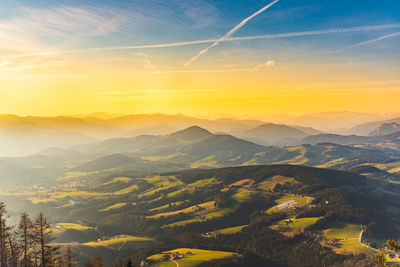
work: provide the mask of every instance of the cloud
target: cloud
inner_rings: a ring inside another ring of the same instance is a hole
[[[84,49],[66,50],[59,50],[49,49],[44,51],[0,56],[0,58],[17,58],[30,57],[45,56],[74,53],[95,52],[105,51],[124,50],[155,49],[188,46],[213,43],[219,40],[215,39],[207,39],[205,40],[201,40],[181,42],[166,43],[130,46],[114,46]],[[358,27],[340,28],[323,30],[283,33],[264,35],[251,36],[233,37],[225,39],[219,42],[230,42],[237,41],[256,40],[290,38],[309,36],[316,36],[321,35],[336,34],[358,32],[363,32],[385,30],[400,28],[400,24],[384,24],[386,25],[363,26]],[[397,33],[384,38],[383,37],[377,38],[380,40],[387,38],[396,36]],[[0,25],[0,39],[3,41],[1,33],[1,22]],[[2,42],[1,41],[0,47],[1,49]]]
[[[260,64],[254,67],[253,69],[249,70],[249,72],[255,72],[261,69],[266,68],[271,68],[275,66],[276,64],[277,63],[273,60],[268,60],[268,61],[262,64]]]
[[[141,62],[143,67],[148,70],[156,70],[156,68],[153,64],[148,55],[144,53],[134,53],[133,55],[142,59],[142,61]]]
[[[29,54],[50,55],[57,52],[56,45],[65,46],[72,42],[77,42],[89,37],[98,36],[105,36],[112,33],[123,32],[124,28],[134,25],[133,20],[137,15],[131,15],[126,11],[110,8],[88,7],[59,6],[48,8],[32,8],[24,7],[20,8],[10,17],[6,19],[0,19],[0,54],[10,54],[10,52],[22,52]]]
[[[10,62],[6,61],[2,61],[4,62],[0,63],[0,68],[2,68],[10,64]]]
[[[214,25],[216,24],[219,18],[219,10],[212,4],[207,1],[195,0],[187,1],[189,0],[183,1],[170,1],[171,2],[175,2],[177,9],[182,9],[183,16],[182,16],[181,20],[188,20],[191,29],[198,29]]]
[[[120,30],[123,24],[129,21],[128,14],[124,13],[123,11],[110,8],[84,7],[61,6],[47,9],[39,8],[22,8],[23,17],[19,17],[16,21],[20,26],[33,32],[37,35],[47,37],[50,35],[63,38],[72,36],[103,36]]]
[[[266,68],[267,67],[274,67],[275,65],[275,61],[274,60],[270,60],[268,61],[264,64]]]
[[[264,12],[280,0],[274,0],[274,1],[267,5],[262,8],[253,14],[242,21],[222,37],[206,48],[202,50],[188,62],[184,64],[185,68],[189,66],[201,56],[207,53],[209,49],[210,49],[219,45],[219,43],[229,38],[236,32],[245,25],[246,25],[248,21],[249,21],[260,14]]]

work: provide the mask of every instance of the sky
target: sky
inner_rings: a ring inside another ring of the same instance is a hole
[[[349,111],[375,113],[400,112],[400,0],[375,1],[367,0],[333,1],[301,0],[129,0],[90,0],[35,0],[1,0],[0,5],[0,113],[7,114],[52,116],[98,112],[121,113],[149,113],[222,114],[255,116],[265,114],[302,114],[331,111]]]

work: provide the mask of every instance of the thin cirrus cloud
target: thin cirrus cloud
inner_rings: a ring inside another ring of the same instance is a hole
[[[201,50],[198,54],[191,59],[191,60],[184,64],[184,67],[188,67],[203,55],[205,55],[209,50],[210,49],[219,45],[219,43],[220,43],[229,38],[241,28],[247,24],[250,20],[269,9],[271,7],[279,1],[280,0],[274,0],[274,1],[270,3],[240,22],[240,23],[233,28],[221,38],[212,43],[211,45],[206,48]]]
[[[147,54],[143,53],[135,53],[132,55],[141,59],[141,63],[143,68],[149,70],[156,70],[156,68],[153,64],[151,60]]]
[[[274,60],[269,60],[264,63],[258,65],[253,68],[254,69],[249,70],[249,72],[255,72],[264,68],[270,68],[275,67],[276,63]]]
[[[0,63],[0,68],[2,68],[10,64],[10,62],[6,61],[4,61]]]
[[[220,42],[229,42],[238,41],[272,39],[289,38],[324,35],[348,33],[387,30],[400,28],[400,24],[386,24],[382,25],[364,26],[354,27],[320,30],[283,33],[264,35],[233,37],[225,39]],[[182,42],[166,43],[130,46],[116,46],[84,49],[68,50],[50,50],[33,53],[29,53],[9,55],[0,56],[0,58],[21,58],[26,57],[47,56],[72,53],[93,52],[120,50],[130,50],[149,49],[168,48],[197,45],[217,42],[217,39],[207,39],[205,40],[201,40]],[[385,37],[381,37],[373,41],[376,42],[396,36],[398,34],[390,34]],[[364,42],[364,45],[372,42],[370,41]],[[0,32],[0,38],[1,36],[1,30]]]
[[[17,14],[6,20],[0,20],[0,51],[14,52],[25,51],[32,53],[42,53],[46,56],[46,51],[52,50],[51,45],[46,45],[50,39],[52,43],[58,43],[62,45],[67,45],[69,40],[84,39],[95,36],[105,36],[117,32],[123,32],[123,28],[134,26],[133,20],[141,14],[132,14],[119,10],[110,8],[86,7],[76,7],[62,6],[51,8],[32,8],[24,7],[19,9]]]

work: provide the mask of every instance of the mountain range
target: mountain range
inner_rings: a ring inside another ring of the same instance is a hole
[[[370,142],[375,137],[366,137],[365,147],[343,145],[328,141],[333,137],[325,138],[318,136],[305,137],[309,144],[290,146],[266,146],[258,144],[226,134],[214,134],[207,130],[198,126],[192,126],[168,135],[145,135],[129,138],[116,138],[98,142],[73,146],[66,149],[47,149],[38,154],[26,157],[0,158],[0,170],[3,186],[12,183],[24,183],[28,181],[33,184],[43,181],[54,181],[58,178],[67,177],[72,174],[83,177],[96,174],[105,174],[117,171],[124,172],[147,173],[173,171],[196,168],[208,168],[264,164],[292,164],[344,169],[367,163],[388,163],[396,160],[396,155],[390,150],[382,148]],[[397,134],[379,137],[380,143],[383,137],[396,143]],[[314,137],[317,142],[312,142]]]

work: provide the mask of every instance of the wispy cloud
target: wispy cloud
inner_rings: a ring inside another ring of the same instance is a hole
[[[268,60],[267,62],[260,64],[254,67],[253,69],[249,70],[249,72],[255,72],[264,68],[271,68],[275,66],[276,64],[277,63],[273,60]]]
[[[19,9],[11,18],[0,20],[0,53],[6,53],[24,51],[28,51],[33,54],[38,52],[42,55],[48,55],[50,49],[56,45],[65,46],[72,40],[77,41],[77,40],[95,36],[105,36],[111,33],[118,32],[122,32],[124,27],[128,25],[132,25],[132,19],[127,12],[111,8],[83,7],[60,6],[51,8],[30,8],[24,7]]]
[[[0,68],[4,67],[10,64],[10,62],[6,61],[4,61],[0,63]]]
[[[29,53],[9,55],[0,56],[0,58],[20,58],[25,57],[48,56],[60,54],[90,52],[94,52],[120,50],[135,50],[146,49],[169,48],[195,45],[211,43],[218,41],[217,39],[208,39],[204,40],[200,40],[183,42],[166,43],[144,45],[126,46],[117,46],[70,50],[50,50],[33,53]],[[231,37],[219,42],[245,41],[248,40],[276,39],[283,38],[291,38],[309,36],[336,34],[358,32],[363,32],[385,30],[400,28],[400,24],[388,24],[384,25],[364,26],[357,27],[341,28],[312,31],[295,32],[253,36]],[[397,36],[397,32],[395,35],[392,34],[385,38]],[[1,36],[1,30],[0,32],[0,38]]]
[[[50,35],[64,38],[72,35],[75,36],[79,35],[92,36],[98,35],[100,36],[115,32],[120,30],[121,26],[129,20],[128,16],[119,10],[104,8],[87,7],[83,8],[79,7],[62,6],[48,9],[30,8],[26,8],[22,9],[23,17],[18,18],[18,24],[28,30],[33,31],[38,35],[47,37]]]
[[[156,68],[153,64],[148,55],[144,53],[134,53],[133,55],[142,59],[141,64],[142,62],[142,67],[148,70],[156,70]]]
[[[237,25],[233,28],[221,38],[217,40],[209,46],[201,51],[189,61],[183,65],[186,67],[189,66],[200,57],[205,54],[212,48],[218,46],[219,44],[220,43],[229,38],[249,21],[260,14],[264,12],[280,0],[274,0],[274,1],[267,5],[262,8],[253,14],[242,21]]]

